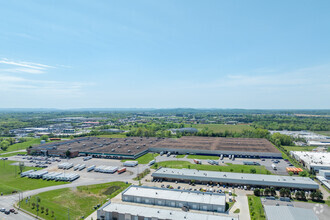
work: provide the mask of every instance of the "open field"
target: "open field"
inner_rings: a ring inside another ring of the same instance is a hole
[[[180,155],[177,155],[176,158],[183,158],[187,155],[182,155],[184,154]]]
[[[135,160],[138,161],[139,164],[147,164],[151,161],[155,159],[159,154],[155,153],[148,153],[142,156]],[[128,159],[126,160],[121,160],[121,162],[129,161],[128,160]]]
[[[195,125],[185,124],[185,127],[191,127],[199,129],[197,130],[201,130],[204,128],[208,128],[208,130],[211,130],[216,133],[221,132],[229,131],[230,132],[241,132],[244,130],[254,130],[254,128],[248,125],[234,125],[216,124],[197,124]]]
[[[46,187],[54,185],[66,184],[64,182],[46,181],[38,179],[30,179],[26,177],[22,178],[21,178],[19,173],[20,171],[18,166],[9,165],[16,162],[14,161],[8,161],[3,160],[1,161],[0,162],[0,193],[6,194],[10,194],[14,191],[22,191],[29,190]],[[26,171],[32,169],[39,169],[41,168],[31,167],[25,167],[24,171]]]
[[[20,150],[25,149],[30,146],[32,146],[40,144],[40,139],[36,139],[34,138],[30,140],[25,142],[15,144],[11,145],[10,145],[6,151],[0,151],[0,153],[10,152],[12,151],[16,151]]]
[[[283,148],[284,148],[288,151],[311,151],[317,147],[314,146],[283,146]]]
[[[330,131],[312,131],[315,133],[327,136],[330,136]]]
[[[37,204],[37,198],[40,198],[38,215],[45,219],[68,219],[68,209],[69,211],[70,219],[79,219],[83,216],[86,217],[96,210],[93,208],[98,205],[102,205],[104,203],[109,199],[114,197],[130,185],[123,182],[112,182],[110,183],[100,184],[85,186],[80,186],[74,189],[70,188],[61,189],[45,192],[31,197],[31,199],[26,203],[25,201],[21,202],[22,208],[34,214],[37,214],[37,209],[35,205],[34,209],[32,203]],[[42,214],[41,212],[43,206],[44,211]],[[48,216],[45,210],[48,209]]]
[[[124,134],[110,134],[108,135],[97,135],[96,137],[111,138],[123,138],[128,137]]]
[[[227,164],[222,166],[212,165],[207,165],[193,164],[187,161],[165,161],[157,163],[157,165],[153,165],[152,168],[155,169],[160,166],[170,168],[175,168],[180,169],[184,168],[193,169],[203,170],[214,171],[226,172],[247,173],[251,173],[251,169],[255,169],[257,174],[271,174],[271,172],[267,170],[264,166],[259,166],[241,165],[226,163]]]
[[[12,153],[2,153],[0,156],[1,157],[7,157],[14,156],[18,154],[26,154],[26,152],[14,152]]]
[[[213,160],[217,160],[220,158],[217,156],[213,156],[199,155],[188,155],[187,158],[190,159],[200,159],[206,160],[208,159]]]
[[[250,214],[251,220],[264,220],[266,219],[265,215],[261,201],[260,197],[257,197],[253,195],[248,195],[248,202]]]

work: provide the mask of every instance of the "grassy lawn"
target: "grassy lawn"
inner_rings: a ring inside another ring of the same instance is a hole
[[[26,154],[26,152],[15,152],[13,153],[2,153],[0,156],[1,157],[5,157],[16,156],[18,154]]]
[[[109,199],[114,197],[130,185],[123,182],[110,182],[112,183],[98,184],[96,185],[82,186],[72,189],[73,188],[68,188],[50,191],[38,194],[39,195],[32,196],[30,200],[26,203],[26,201],[21,201],[21,207],[30,212],[37,215],[37,208],[33,207],[32,203],[37,203],[37,196],[40,200],[39,205],[39,210],[38,215],[45,219],[68,219],[68,208],[70,215],[70,219],[79,219],[83,216],[86,217],[96,210],[93,208],[99,204],[101,205]],[[48,208],[48,216],[46,210],[41,214],[41,207],[44,207],[44,211]],[[52,213],[52,212],[54,212],[54,217]]]
[[[251,220],[264,220],[266,219],[263,207],[261,202],[260,197],[257,197],[253,195],[248,195],[248,201],[250,214]]]
[[[183,158],[187,155],[177,155],[176,158]]]
[[[111,138],[124,138],[128,137],[124,134],[111,134],[107,135],[99,135],[95,137]]]
[[[284,148],[288,151],[311,151],[317,147],[314,146],[283,146],[283,148]]]
[[[5,151],[0,151],[0,153],[2,153],[16,151],[20,150],[25,149],[30,146],[32,146],[40,144],[40,139],[36,139],[34,138],[30,140],[25,142],[14,144],[9,146],[7,150]]]
[[[213,160],[217,160],[220,158],[217,156],[213,156],[199,155],[188,155],[187,158],[192,159],[200,159],[206,160],[208,159]]]
[[[10,194],[14,191],[18,190],[23,191],[46,187],[54,185],[58,185],[66,183],[64,182],[46,181],[38,179],[30,179],[26,177],[22,178],[20,176],[19,171],[19,167],[10,165],[11,163],[15,163],[15,161],[7,161],[2,160],[1,162],[0,160],[0,192],[4,193],[5,194]],[[41,168],[31,167],[25,167],[24,171],[26,171],[32,169],[39,169]]]
[[[165,161],[161,162],[158,162],[156,166],[154,165],[151,167],[154,169],[161,166],[164,167],[180,169],[184,168],[193,169],[203,170],[214,171],[226,172],[247,173],[252,173],[249,171],[253,168],[257,169],[256,170],[256,173],[261,174],[271,174],[271,172],[267,170],[264,166],[255,166],[243,165],[239,165],[228,163],[226,163],[227,166],[207,165],[193,164],[187,161]]]
[[[226,202],[226,211],[227,211],[233,206],[235,202]]]
[[[232,213],[237,213],[235,214],[240,213],[240,209],[238,208]]]
[[[218,132],[225,132],[226,130],[232,132],[241,132],[244,130],[253,130],[254,128],[248,125],[234,125],[216,124],[198,124],[194,125],[186,124],[185,127],[191,127],[199,129],[197,130],[201,130],[204,128],[208,128],[208,130],[212,130],[212,131],[217,133]]]
[[[142,156],[135,160],[138,161],[139,164],[147,164],[160,154],[154,153],[148,153]],[[129,159],[127,160],[121,160],[121,162],[130,161],[128,160],[132,160],[134,159]]]

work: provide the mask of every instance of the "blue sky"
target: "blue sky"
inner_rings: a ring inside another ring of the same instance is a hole
[[[15,0],[0,2],[0,108],[123,108],[136,107],[173,108],[182,107],[205,108],[258,108],[269,109],[330,108],[330,1],[325,0],[321,1],[288,0],[278,1],[251,0],[231,1],[212,0],[202,1],[169,0],[163,1],[106,1],[72,1]]]

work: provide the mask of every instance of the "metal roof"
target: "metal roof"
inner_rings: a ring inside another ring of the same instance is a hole
[[[284,220],[282,219],[289,220],[318,220],[318,218],[312,210],[308,209],[292,207],[293,206],[264,206],[265,212],[266,215],[268,220]]]
[[[187,191],[172,189],[166,189],[153,187],[137,186],[130,186],[122,195],[141,197],[154,198],[156,199],[171,200],[187,202],[198,203],[202,204],[219,205],[225,206],[226,198],[225,194],[203,193],[201,192]]]
[[[309,178],[307,177],[282,176],[274,175],[252,174],[238,173],[226,172],[206,171],[191,169],[179,169],[165,168],[161,168],[152,174],[152,177],[161,178],[170,178],[182,180],[194,180],[214,182],[228,183],[245,185],[258,185],[265,186],[284,187],[295,188],[314,189],[318,189],[319,185]]]
[[[132,205],[117,203],[111,203],[102,209],[104,210],[102,211],[109,212],[117,212],[123,214],[129,214],[135,216],[141,216],[149,218],[155,217],[158,219],[171,219],[176,220],[180,219],[195,220],[238,220],[237,218],[228,216],[206,214],[191,212],[178,211],[169,209],[157,208],[146,207],[144,206]]]

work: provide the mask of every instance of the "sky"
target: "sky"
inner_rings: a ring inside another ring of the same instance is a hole
[[[283,109],[330,109],[330,1],[284,0],[271,1],[257,0],[210,0],[202,1],[180,0],[147,1],[139,0],[114,1],[110,0],[33,0],[0,1],[0,108],[210,108]]]

